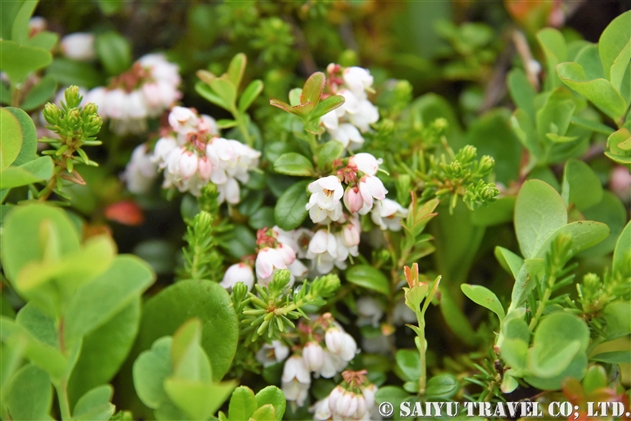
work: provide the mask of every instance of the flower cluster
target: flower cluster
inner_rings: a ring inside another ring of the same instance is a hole
[[[275,226],[270,229],[265,228],[261,229],[257,232],[257,254],[255,266],[256,270],[256,275],[258,282],[264,285],[268,285],[273,278],[275,272],[280,269],[288,269],[291,274],[291,278],[289,286],[293,285],[295,279],[301,279],[305,277],[307,273],[307,267],[296,257],[301,254],[296,240],[294,231],[290,232],[285,231]]]
[[[144,145],[140,145],[134,152],[125,172],[124,177],[131,192],[141,193],[151,184],[145,180],[149,174],[156,174],[157,169],[165,170],[163,188],[177,188],[182,192],[187,191],[196,196],[201,195],[201,188],[212,181],[217,187],[219,203],[227,202],[233,204],[240,202],[240,189],[238,181],[244,183],[249,180],[249,171],[257,167],[260,153],[238,141],[221,138],[215,121],[210,116],[198,114],[194,109],[176,106],[172,110],[168,118],[170,128],[164,131],[163,136],[158,140],[150,157]]]
[[[358,67],[351,67],[343,68],[338,64],[331,63],[327,68],[328,93],[344,96],[345,100],[343,105],[321,117],[320,124],[325,128],[332,139],[340,142],[346,147],[354,149],[360,146],[365,142],[361,133],[365,133],[370,129],[370,125],[375,123],[380,119],[377,107],[371,103],[367,96],[367,92],[372,92],[373,79],[368,70]]]
[[[380,419],[375,404],[375,394],[378,388],[366,379],[365,371],[349,371],[343,371],[342,376],[344,380],[341,384],[335,387],[327,397],[317,402],[311,409],[314,414],[314,418],[319,421],[336,420],[369,420]]]
[[[166,110],[170,109],[176,101],[180,99],[182,95],[178,88],[181,82],[178,66],[166,60],[165,56],[161,54],[148,54],[136,61],[130,70],[111,80],[107,87],[98,87],[89,91],[85,97],[86,102],[93,102],[99,106],[99,114],[105,118],[109,118],[112,130],[119,135],[144,133],[147,128],[147,119],[158,117]],[[81,43],[88,56],[87,39],[79,39],[71,42]],[[70,52],[70,46],[66,50]]]
[[[296,401],[299,406],[303,405],[308,394],[311,382],[311,372],[317,377],[331,378],[343,370],[354,357],[357,351],[357,345],[353,337],[347,333],[332,317],[328,312],[312,321],[300,322],[299,329],[302,346],[293,348],[297,350],[285,363],[282,378],[282,388],[287,400]]]

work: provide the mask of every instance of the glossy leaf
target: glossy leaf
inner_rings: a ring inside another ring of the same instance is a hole
[[[421,369],[419,352],[415,349],[399,349],[396,354],[395,358],[397,363],[397,365],[405,376],[407,381],[412,381],[417,382],[421,375]]]
[[[302,104],[311,103],[315,108],[320,101],[326,80],[324,73],[320,72],[316,72],[309,77],[303,86],[302,91],[300,97],[300,103]]]
[[[572,249],[575,254],[601,242],[609,235],[610,231],[607,225],[599,222],[591,221],[578,221],[566,225],[560,228],[550,235],[537,251],[534,257],[543,258],[550,251],[553,241],[561,234],[567,235],[572,237]]]
[[[494,252],[495,256],[503,269],[512,274],[515,279],[516,279],[520,270],[523,265],[524,260],[519,256],[509,250],[499,246],[497,246]]]
[[[381,271],[369,265],[354,265],[346,273],[346,277],[347,281],[365,288],[376,291],[387,296],[390,292],[389,281]]]
[[[597,354],[590,358],[591,361],[595,361],[600,362],[611,364],[631,364],[631,351],[612,351],[610,352],[605,352]]]
[[[28,0],[22,2],[14,19],[11,32],[11,39],[20,44],[24,44],[28,40],[29,34],[29,30],[28,23],[39,1]]]
[[[624,229],[626,221],[626,210],[624,205],[617,196],[609,191],[604,191],[602,199],[599,203],[581,212],[586,219],[603,223],[607,225],[610,230],[609,236],[601,242],[580,253],[582,257],[603,256],[609,254],[615,249],[616,243],[621,236],[622,230]]]
[[[207,83],[199,81],[195,85],[195,89],[198,94],[210,102],[227,110],[230,110],[231,104],[225,100],[222,96],[218,95]]]
[[[548,237],[554,232],[567,223],[567,214],[565,205],[560,195],[550,185],[538,180],[531,180],[524,183],[517,197],[515,208],[515,216],[514,221],[516,233],[522,254],[526,258],[534,257]]]
[[[173,403],[177,406],[193,420],[202,420],[207,419],[219,409],[223,403],[230,395],[235,386],[235,382],[211,383],[181,379],[167,378],[164,383],[164,387],[167,394]]]
[[[604,314],[605,319],[607,322],[606,330],[607,340],[611,340],[631,334],[631,303],[618,301],[610,304],[605,307]]]
[[[624,229],[621,234],[616,244],[613,259],[613,263],[612,268],[614,272],[624,272],[628,273],[629,269],[629,263],[631,260],[631,222],[629,222]]]
[[[545,263],[543,259],[539,258],[530,258],[525,260],[516,278],[511,295],[511,304],[507,312],[509,313],[519,307],[527,298],[529,294],[537,285],[537,280],[542,278],[545,267]]]
[[[234,87],[237,88],[239,87],[247,64],[247,58],[245,54],[239,53],[234,56],[229,65],[227,72],[228,77]]]
[[[345,100],[343,96],[339,95],[331,95],[318,103],[313,112],[310,119],[318,119],[328,113],[338,108],[344,104]]]
[[[238,335],[237,317],[229,296],[225,289],[216,283],[204,280],[200,281],[187,280],[181,281],[166,288],[146,302],[144,307],[139,336],[136,349],[146,349],[157,339],[163,336],[171,335],[186,321],[193,317],[199,318],[202,323],[202,337],[201,344],[211,362],[213,379],[218,380],[222,378],[229,368],[236,351]]]
[[[209,84],[214,93],[222,99],[222,104],[226,104],[231,108],[227,108],[229,111],[235,103],[237,94],[236,87],[230,80],[222,78],[216,78],[211,80]]]
[[[172,372],[171,351],[172,337],[163,337],[153,343],[150,350],[144,352],[138,356],[133,365],[133,381],[136,393],[143,403],[149,407],[155,409],[159,408],[162,404],[168,402],[168,398],[166,393],[163,388],[163,383]]]
[[[461,284],[461,289],[465,295],[477,304],[490,310],[498,316],[500,323],[504,320],[505,314],[504,309],[498,298],[492,291],[485,287],[480,285]]]
[[[448,373],[442,373],[430,378],[427,383],[425,394],[428,398],[434,398],[447,399],[454,396],[460,388],[460,384],[458,379],[455,375]]]
[[[294,184],[282,194],[278,200],[274,209],[274,215],[276,223],[280,228],[287,231],[297,228],[305,220],[308,212],[305,207],[308,202],[308,197],[306,189],[310,181],[306,180]]]
[[[230,420],[248,420],[254,411],[260,406],[258,403],[253,391],[249,388],[245,386],[240,386],[233,391],[230,401],[229,406],[228,416]]]
[[[631,164],[631,133],[627,128],[623,127],[610,135],[607,141],[607,150],[605,153],[609,158],[619,163],[628,165]]]
[[[320,145],[319,144],[316,154],[316,162],[319,169],[330,169],[334,160],[339,158],[343,155],[344,151],[344,147],[339,141],[332,140]]]
[[[274,163],[274,170],[278,173],[295,176],[310,176],[314,175],[314,170],[311,161],[306,157],[297,153],[291,152],[281,155]]]
[[[285,412],[286,406],[286,399],[284,394],[278,387],[274,386],[268,386],[256,393],[256,402],[259,407],[266,405],[272,405],[275,409],[276,421],[281,421]]]
[[[257,409],[252,415],[251,419],[255,421],[275,421],[277,418],[276,412],[274,406],[270,405],[271,404],[266,404]]]
[[[565,40],[561,32],[556,29],[550,28],[545,28],[537,33],[537,38],[541,46],[546,58],[547,75],[546,82],[546,89],[550,90],[560,86],[560,82],[555,70],[555,68],[558,64],[567,60],[567,48]]]
[[[524,71],[518,68],[514,68],[508,73],[507,80],[507,84],[511,98],[518,108],[523,109],[530,118],[533,122],[535,118],[535,110],[534,103],[536,92],[530,83]]]
[[[12,166],[5,169],[0,173],[0,189],[8,189],[44,181],[49,179],[52,177],[54,166],[52,159],[48,156],[43,156],[28,162],[20,166]]]

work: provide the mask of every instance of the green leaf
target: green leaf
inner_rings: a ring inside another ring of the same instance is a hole
[[[626,110],[626,102],[620,94],[608,80],[600,78],[591,80],[586,76],[585,71],[581,65],[577,63],[562,63],[557,66],[557,71],[562,81],[568,86],[592,102],[597,107],[614,120],[620,119],[624,114]]]
[[[229,65],[227,72],[228,77],[234,87],[237,88],[239,87],[246,67],[247,62],[247,58],[245,54],[239,53],[234,56]]]
[[[565,166],[562,187],[562,197],[567,206],[574,203],[579,210],[587,209],[597,204],[602,200],[603,194],[603,189],[597,176],[587,163],[583,161],[571,159],[567,162]]]
[[[535,119],[535,110],[534,103],[536,92],[530,83],[524,71],[518,68],[514,68],[508,73],[507,80],[507,84],[511,98],[517,107],[523,109],[533,122]]]
[[[631,364],[631,351],[615,351],[600,353],[592,357],[590,357],[590,361],[594,361],[606,363],[611,364]]]
[[[587,209],[582,212],[586,219],[603,223],[607,225],[611,232],[606,239],[581,253],[581,257],[603,256],[612,252],[615,248],[616,242],[620,238],[626,222],[626,210],[624,205],[617,196],[609,191],[604,191],[601,202]]]
[[[590,335],[589,329],[585,321],[572,314],[563,312],[555,312],[543,318],[534,332],[533,347],[529,350],[528,361],[528,367],[535,376],[542,378],[552,378],[560,374],[568,367],[577,353],[584,353],[588,347]]]
[[[526,258],[534,257],[548,237],[559,228],[567,224],[567,214],[565,205],[560,195],[550,185],[538,180],[529,180],[524,183],[517,197],[515,208],[515,216],[514,221],[516,233],[522,254]]]
[[[527,149],[539,160],[545,160],[543,149],[538,137],[533,121],[526,112],[522,109],[517,109],[514,113],[511,119],[511,125],[520,142]]]
[[[338,108],[344,104],[345,100],[343,96],[339,95],[331,95],[318,103],[310,117],[312,119],[318,119],[328,113]]]
[[[52,177],[54,166],[52,159],[48,156],[43,156],[28,162],[18,167],[9,167],[0,172],[0,190],[12,188],[26,185],[47,180]]]
[[[236,100],[236,93],[237,95],[236,87],[230,80],[222,78],[216,78],[210,81],[210,86],[216,95],[223,99],[223,103],[229,106],[228,110],[230,111],[234,105]]]
[[[141,299],[138,297],[102,325],[85,336],[83,342],[79,359],[74,368],[68,384],[68,390],[71,403],[76,402],[78,398],[89,390],[102,384],[110,382],[125,360],[134,343],[139,328],[141,313],[140,308]]]
[[[536,118],[536,123],[538,132],[541,139],[547,138],[553,141],[557,141],[555,136],[550,135],[564,136],[567,132],[570,122],[572,116],[576,107],[575,103],[570,92],[564,88],[556,88],[550,95],[545,105],[537,111]]]
[[[631,222],[629,222],[621,233],[619,238],[617,241],[613,257],[612,270],[615,272],[629,273],[629,263],[631,260]]]
[[[545,55],[547,68],[546,90],[551,90],[561,85],[558,76],[555,71],[555,69],[558,64],[567,60],[567,48],[565,40],[560,31],[552,28],[546,28],[541,30],[537,34],[537,38]]]
[[[72,223],[63,210],[42,204],[32,204],[28,206],[14,208],[4,221],[2,240],[2,252],[3,268],[8,279],[15,280],[19,272],[27,263],[41,260],[42,256],[39,244],[40,224],[45,220],[49,220],[57,229],[59,236],[59,255],[63,256],[76,252],[79,248],[79,239],[78,234]]]
[[[223,287],[213,282],[204,280],[200,281],[187,280],[178,282],[164,289],[145,303],[136,349],[141,350],[149,348],[150,344],[162,336],[171,335],[186,321],[193,317],[198,317],[202,322],[203,327],[201,344],[209,358],[212,366],[213,379],[218,380],[222,378],[229,368],[236,351],[238,336],[238,326],[237,317],[230,297]]]
[[[231,110],[231,104],[225,100],[222,96],[218,95],[207,83],[200,81],[195,84],[195,89],[198,94],[207,100],[216,105],[227,110]]]
[[[100,60],[107,73],[111,75],[117,75],[129,69],[132,63],[132,52],[130,43],[125,37],[118,33],[113,31],[109,31],[97,35],[95,42],[95,49]]]
[[[274,208],[267,206],[260,208],[250,216],[249,221],[249,225],[254,229],[260,229],[271,226],[275,225],[274,212]]]
[[[614,88],[620,92],[620,88],[631,59],[631,38],[629,34],[629,22],[631,19],[631,11],[622,14],[613,20],[602,33],[598,43],[598,50],[605,75],[611,82]]]
[[[0,145],[0,169],[4,170],[12,164],[18,156],[23,143],[23,133],[19,120],[10,112],[5,108],[0,108],[0,137],[2,141]]]
[[[527,298],[530,292],[535,288],[537,280],[542,277],[545,269],[545,263],[543,259],[539,258],[530,258],[525,260],[516,278],[511,295],[511,304],[507,312],[509,313],[519,307]]]
[[[59,39],[59,34],[53,32],[47,31],[42,31],[29,38],[24,44],[29,46],[41,48],[45,50],[50,51],[56,46]]]
[[[231,420],[248,420],[257,408],[263,405],[259,405],[253,391],[249,388],[245,386],[240,386],[234,390],[230,399],[228,417]]]
[[[448,373],[442,373],[430,378],[427,383],[425,394],[428,398],[433,398],[448,399],[454,396],[460,388],[460,384],[457,377],[455,375]]]
[[[133,364],[133,381],[136,393],[142,402],[150,408],[157,409],[164,403],[169,401],[167,395],[163,388],[163,384],[167,377],[171,374],[172,370],[171,354],[170,350],[172,341],[172,337],[163,337],[153,343],[150,349],[140,354]]]
[[[310,160],[306,157],[298,153],[291,152],[281,155],[274,163],[274,170],[278,173],[295,176],[312,176],[315,174],[313,166]]]
[[[65,312],[66,316],[65,333],[66,342],[70,343],[84,336],[105,323],[143,293],[155,281],[155,276],[149,265],[137,257],[129,255],[121,255],[116,258],[108,269],[96,279],[77,291]]]
[[[125,0],[98,0],[97,3],[99,8],[104,15],[110,16],[116,13],[122,9],[125,3]]]
[[[346,279],[350,282],[368,289],[376,291],[387,296],[390,292],[389,282],[385,275],[380,270],[368,265],[354,265],[346,273]]]
[[[507,223],[513,221],[514,209],[516,200],[514,196],[505,196],[507,197],[502,197],[486,205],[475,209],[471,215],[471,220],[474,225],[479,226],[493,226]]]
[[[37,158],[37,132],[33,121],[29,115],[20,108],[7,107],[5,109],[15,116],[20,124],[23,136],[23,140],[19,155],[17,157],[13,163],[14,166],[19,166],[24,164]]]
[[[300,103],[302,104],[311,103],[313,107],[316,107],[320,101],[326,80],[324,73],[320,72],[316,72],[309,77],[305,83],[302,90],[300,97]]]
[[[79,399],[72,412],[72,420],[80,421],[108,421],[114,413],[116,408],[111,402],[114,391],[111,385],[101,385],[90,390]]]
[[[212,369],[207,357],[200,345],[201,331],[201,321],[197,318],[193,318],[182,324],[174,334],[171,349],[171,357],[173,365],[173,378],[193,381],[210,382],[212,378]]]
[[[524,380],[536,388],[543,390],[559,390],[562,386],[563,382],[572,377],[579,380],[583,378],[587,370],[588,360],[586,354],[583,352],[578,352],[574,357],[565,370],[556,376],[555,377],[547,378],[538,377],[533,375],[528,375],[524,377]]]
[[[504,308],[495,294],[486,287],[478,285],[461,284],[461,289],[465,295],[477,304],[490,310],[497,315],[501,323],[503,322],[505,315]]]
[[[610,304],[605,307],[604,316],[607,323],[606,330],[607,336],[607,340],[611,340],[631,334],[631,303],[618,301]]]
[[[29,0],[22,2],[13,22],[11,39],[20,44],[25,44],[29,36],[29,32],[28,23],[39,1]]]
[[[216,412],[230,395],[235,386],[236,382],[210,383],[181,379],[167,378],[164,383],[164,388],[167,394],[173,403],[193,420],[206,420]]]
[[[4,402],[8,410],[12,420],[22,420],[26,421],[39,420],[53,420],[49,415],[51,407],[53,395],[51,382],[47,373],[39,368],[30,364],[27,364],[17,371],[10,383],[7,390],[3,390],[3,394],[6,394]]]
[[[47,69],[47,74],[55,77],[60,84],[65,85],[75,85],[87,88],[92,88],[106,83],[103,77],[91,64],[60,57],[55,59]]]
[[[521,375],[526,370],[527,366],[528,343],[519,338],[507,338],[502,342],[501,349],[501,357],[516,373]]]
[[[614,132],[612,128],[606,125],[599,122],[584,118],[574,115],[571,120],[571,123],[583,128],[600,133],[604,134],[608,136]]]
[[[41,48],[20,45],[12,41],[0,40],[0,70],[6,73],[13,84],[21,83],[30,73],[45,67],[51,63],[52,59],[51,53]]]
[[[631,163],[631,133],[627,128],[623,127],[610,135],[607,141],[607,150],[604,154],[616,162],[623,164],[630,165]]]
[[[514,253],[509,250],[499,246],[496,246],[494,253],[498,261],[504,270],[512,274],[515,279],[517,279],[520,270],[523,265],[524,261],[521,257]]]
[[[275,421],[277,418],[276,411],[273,405],[267,404],[257,409],[252,415],[251,419],[257,421]]]
[[[302,224],[306,217],[308,212],[305,208],[308,202],[308,198],[306,188],[310,181],[305,180],[296,183],[290,187],[280,196],[274,209],[274,217],[277,225],[282,229],[288,231],[296,228]]]
[[[237,126],[238,122],[234,120],[230,119],[221,119],[216,121],[217,125],[220,129],[222,129],[231,128]]]
[[[549,236],[537,251],[535,257],[543,258],[546,253],[550,251],[552,243],[559,235],[564,234],[572,237],[572,249],[573,253],[577,253],[595,245],[606,239],[610,232],[607,225],[599,222],[591,221],[576,221],[560,228]]]
[[[397,365],[405,376],[405,380],[410,381],[417,381],[421,376],[421,368],[420,357],[419,352],[415,349],[399,349],[396,353],[395,358]]]
[[[28,92],[20,107],[27,111],[32,110],[40,106],[53,97],[57,89],[57,81],[52,75],[46,75],[32,88]]]
[[[241,95],[238,102],[238,108],[241,113],[244,113],[256,99],[262,91],[264,86],[262,80],[254,80],[248,85]]]
[[[285,412],[286,406],[286,399],[284,394],[278,387],[274,386],[268,386],[256,393],[256,398],[257,406],[259,407],[270,404],[275,408],[276,417],[276,421],[281,421]]]
[[[339,142],[335,140],[331,140],[321,145],[319,145],[316,153],[316,161],[318,168],[323,170],[330,169],[334,160],[339,158],[343,155],[344,151],[344,146]]]
[[[0,104],[10,104],[11,102],[11,94],[8,88],[8,87],[3,84],[0,84]]]

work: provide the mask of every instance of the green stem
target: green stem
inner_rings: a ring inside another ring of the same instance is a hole
[[[253,147],[253,140],[249,132],[246,122],[245,117],[244,119],[245,114],[241,113],[234,107],[231,112],[234,118],[237,123],[238,128],[244,137],[244,139],[248,145],[248,146]]]
[[[421,375],[419,381],[419,393],[421,396],[425,394],[427,379],[426,354],[425,324],[424,316],[421,312],[417,312],[417,319],[420,333],[418,337],[420,341],[419,352],[420,357]]]
[[[539,319],[543,313],[545,309],[546,304],[550,297],[552,292],[552,285],[554,285],[555,278],[552,276],[550,280],[542,298],[539,303],[537,310],[534,317],[531,320],[528,327],[531,332],[533,331],[537,324]]]
[[[67,379],[64,378],[59,385],[55,385],[55,387],[58,397],[62,421],[71,420],[71,415],[68,395],[67,388]]]
[[[312,154],[315,156],[317,149],[318,144],[317,141],[315,134],[308,132],[307,131],[308,137],[308,139],[310,146]]]

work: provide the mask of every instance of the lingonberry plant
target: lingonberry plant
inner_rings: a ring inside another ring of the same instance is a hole
[[[631,11],[616,11],[595,35],[570,20],[595,3],[506,1],[502,3],[422,2],[173,2],[166,4],[119,1],[38,3],[37,1],[3,2],[0,35],[0,161],[1,312],[0,415],[3,420],[375,420],[423,415],[415,404],[539,402],[545,417],[554,417],[546,403],[566,401],[573,410],[568,419],[613,419],[618,412],[594,414],[594,403],[609,403],[629,419],[631,374],[631,111]],[[470,412],[462,405],[431,419],[518,419],[527,413]]]

